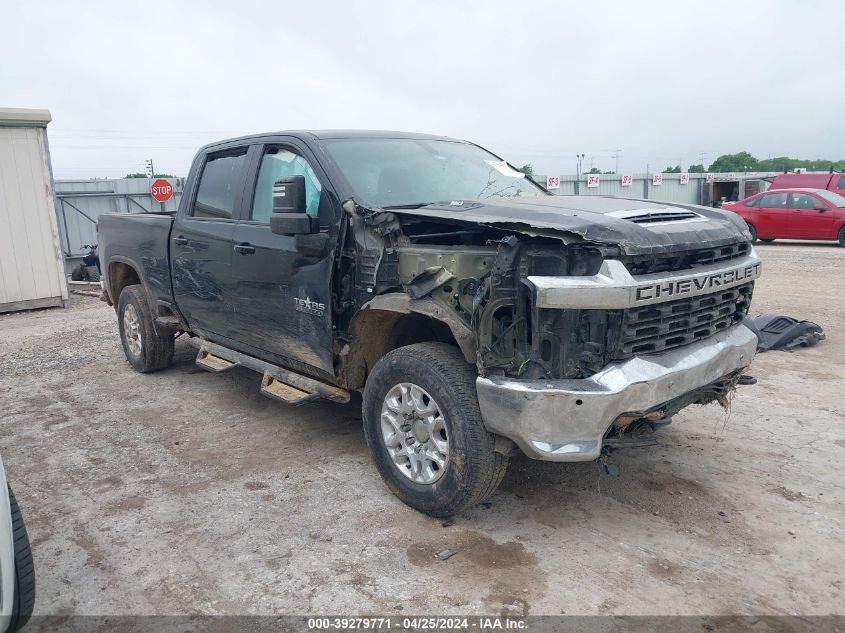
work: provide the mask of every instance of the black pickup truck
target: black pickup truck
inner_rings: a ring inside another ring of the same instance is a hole
[[[177,214],[104,214],[98,226],[104,296],[116,309],[121,340],[129,364],[142,373],[169,366],[177,333],[186,333],[198,348],[197,365],[216,372],[240,365],[259,371],[264,394],[295,405],[318,397],[346,403],[354,390],[363,392],[363,429],[376,465],[390,489],[407,504],[435,516],[448,516],[481,501],[495,490],[514,451],[552,462],[595,460],[607,449],[651,443],[653,431],[686,405],[725,402],[756,351],[757,337],[744,323],[760,266],[746,224],[736,215],[703,207],[597,196],[554,196],[495,155],[470,142],[419,134],[332,131],[261,134],[207,145],[196,155]]]

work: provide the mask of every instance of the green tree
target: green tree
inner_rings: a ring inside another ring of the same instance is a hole
[[[533,165],[529,163],[522,166],[517,169],[521,172],[528,176],[528,177],[533,179],[534,175],[533,169]]]
[[[596,167],[593,167],[586,173],[591,174],[600,174],[602,173],[601,169],[600,169]]]
[[[729,172],[746,172],[757,171],[759,168],[759,161],[748,152],[745,151],[734,154],[728,154],[719,156],[709,167],[710,172],[724,173]]]
[[[706,171],[704,165],[702,164],[694,164],[689,166],[688,172],[691,173],[703,173]]]
[[[123,178],[149,178],[148,174],[144,173],[137,172],[128,174]],[[152,176],[155,178],[173,178],[174,176],[170,174],[162,173],[157,173]]]
[[[681,169],[680,165],[677,165],[673,167],[666,167],[663,171],[663,173],[681,173]]]

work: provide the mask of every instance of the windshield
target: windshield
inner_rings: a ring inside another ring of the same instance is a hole
[[[837,207],[845,207],[845,197],[830,191],[823,190],[819,190],[817,194],[832,204]]]
[[[545,191],[505,162],[475,145],[456,141],[420,139],[356,139],[324,139],[323,144],[352,187],[360,202],[368,206],[379,207],[423,206],[432,203],[483,198],[545,195]]]

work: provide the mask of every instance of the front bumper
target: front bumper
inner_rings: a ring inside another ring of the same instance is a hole
[[[477,388],[482,416],[488,431],[512,439],[531,458],[552,461],[587,461],[599,458],[604,435],[612,423],[622,414],[644,413],[749,365],[756,351],[757,336],[741,323],[701,341],[668,351],[636,357],[623,362],[612,363],[588,379],[566,380],[522,380],[507,378],[477,378]]]

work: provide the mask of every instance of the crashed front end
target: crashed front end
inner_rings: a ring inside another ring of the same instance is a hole
[[[403,218],[394,231],[394,247],[386,249],[379,263],[383,270],[393,270],[404,290],[415,300],[432,298],[450,309],[474,334],[479,374],[477,388],[482,417],[489,431],[514,441],[528,457],[556,461],[595,460],[612,440],[643,423],[661,424],[685,406],[725,400],[743,371],[753,359],[758,339],[744,324],[761,264],[743,229],[730,218],[717,226],[702,214],[696,229],[677,227],[686,212],[658,220],[662,242],[650,235],[647,246],[642,225],[627,231],[619,218],[606,218],[570,232],[500,220],[474,224],[453,221],[458,215],[429,209]],[[625,239],[639,235],[639,247]]]

